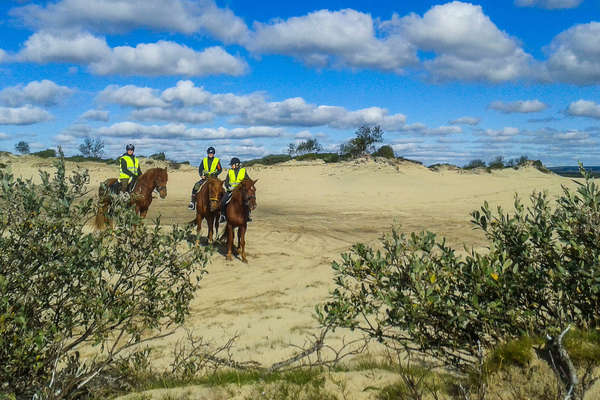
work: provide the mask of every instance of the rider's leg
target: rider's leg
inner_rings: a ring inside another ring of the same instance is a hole
[[[128,190],[129,179],[127,178],[123,179],[119,179],[121,191],[122,193],[126,193]]]
[[[221,211],[220,216],[219,223],[224,223],[226,220],[226,205],[228,200],[231,195],[231,192],[226,192],[221,201]]]
[[[203,181],[201,180],[197,182],[196,183],[192,190],[190,204],[189,202],[188,209],[193,210],[195,209],[196,205],[196,195]]]

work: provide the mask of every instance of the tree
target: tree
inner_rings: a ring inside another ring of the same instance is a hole
[[[395,157],[394,151],[392,147],[388,145],[385,145],[380,147],[377,151],[373,153],[373,156],[377,156],[386,158],[390,159],[394,159]]]
[[[87,136],[83,139],[83,143],[79,145],[79,150],[81,154],[85,157],[92,158],[101,158],[104,152],[104,142],[101,138],[97,137],[92,138]]]
[[[503,157],[501,156],[496,156],[493,160],[489,162],[488,167],[491,169],[500,169],[504,168],[504,164]]]
[[[15,150],[21,154],[29,154],[30,152],[30,147],[28,143],[24,141],[19,141],[15,146]]]
[[[600,257],[600,189],[587,172],[582,170],[585,180],[574,194],[566,188],[553,209],[545,193],[534,193],[527,209],[516,197],[513,214],[506,213],[500,208],[494,213],[487,203],[472,213],[472,223],[484,233],[489,242],[489,251],[480,253],[472,250],[463,258],[431,232],[413,233],[408,236],[394,231],[382,240],[383,249],[377,251],[362,244],[355,245],[350,253],[343,254],[341,262],[333,262],[336,288],[331,295],[331,299],[318,310],[322,324],[360,330],[388,345],[435,358],[443,364],[463,372],[476,372],[481,351],[488,351],[499,344],[527,334],[546,338],[546,344],[537,351],[545,360],[549,360],[565,390],[581,400],[593,380],[588,372],[579,381],[576,368],[562,344],[562,339],[569,326],[592,329],[600,327],[600,269],[597,261]],[[586,367],[588,371],[600,363],[596,356]]]
[[[322,146],[317,142],[319,141],[316,138],[312,139],[308,139],[304,141],[297,144],[295,150],[296,154],[318,153],[318,152],[322,151]]]
[[[165,161],[166,159],[166,154],[163,152],[158,152],[160,153],[155,153],[149,156],[150,159],[161,161]]]
[[[107,369],[130,356],[128,350],[143,342],[167,334],[164,329],[173,329],[184,321],[190,310],[190,305],[207,262],[207,252],[185,239],[195,237],[187,227],[163,230],[158,221],[155,227],[147,226],[117,195],[113,200],[114,226],[102,232],[90,232],[85,226],[95,212],[96,206],[85,188],[89,180],[86,170],[66,177],[63,155],[61,150],[54,176],[41,172],[41,184],[34,184],[32,180],[17,179],[6,172],[0,172],[0,366],[0,395],[19,398],[66,399],[85,396],[94,385],[101,386]],[[85,359],[79,358],[79,349],[96,349],[96,354]]]
[[[464,166],[464,169],[484,168],[486,167],[486,163],[483,160],[479,159],[474,159]]]
[[[342,154],[347,156],[356,157],[370,153],[374,151],[374,144],[383,141],[383,131],[379,125],[374,127],[362,126],[355,132],[355,137],[340,147],[340,150]]]

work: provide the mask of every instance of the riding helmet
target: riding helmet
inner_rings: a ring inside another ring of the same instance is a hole
[[[241,163],[241,162],[238,157],[233,157],[231,160],[230,165],[232,165],[233,167],[234,164]]]
[[[133,150],[135,150],[135,146],[132,144],[127,144],[126,147],[126,151]]]
[[[215,148],[211,146],[211,148],[210,146],[207,150],[207,154],[215,154]]]

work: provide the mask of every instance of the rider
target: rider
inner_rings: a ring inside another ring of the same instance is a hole
[[[204,182],[207,176],[216,177],[222,172],[222,169],[219,158],[215,157],[215,148],[211,146],[207,150],[207,155],[200,164],[198,171],[201,178],[194,186],[192,191],[190,204],[188,206],[189,210],[194,210],[196,205],[195,198],[196,200],[196,194],[201,186]]]
[[[119,180],[121,188],[121,192],[125,193],[128,192],[128,188],[132,182],[134,182],[138,177],[142,175],[142,172],[140,168],[139,160],[134,156],[134,152],[135,148],[133,144],[126,144],[126,151],[119,159],[120,167],[120,171]]]
[[[238,157],[233,157],[230,162],[231,168],[229,169],[227,177],[225,181],[226,195],[222,197],[221,210],[220,223],[223,223],[226,219],[226,205],[229,200],[231,196],[232,191],[246,178],[250,179],[249,175],[246,172],[246,168],[241,168],[241,163]],[[249,222],[253,220],[250,217],[250,210],[248,210],[247,221]]]

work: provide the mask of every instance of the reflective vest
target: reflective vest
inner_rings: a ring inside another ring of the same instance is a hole
[[[219,158],[213,156],[213,160],[209,171],[208,162],[208,157],[203,158],[203,173],[206,173],[210,175],[216,172],[217,168],[217,166],[219,163]]]
[[[229,174],[229,183],[231,187],[231,190],[235,189],[239,183],[241,183],[245,176],[245,168],[240,168],[236,177],[235,171],[233,169],[229,169],[228,176]]]
[[[139,168],[139,161],[134,155],[133,158],[128,155],[124,155],[120,157],[119,162],[121,165],[120,161],[125,159],[127,166],[127,170],[135,176],[137,176]],[[121,168],[119,179],[130,179],[130,176],[124,173],[124,172]]]

